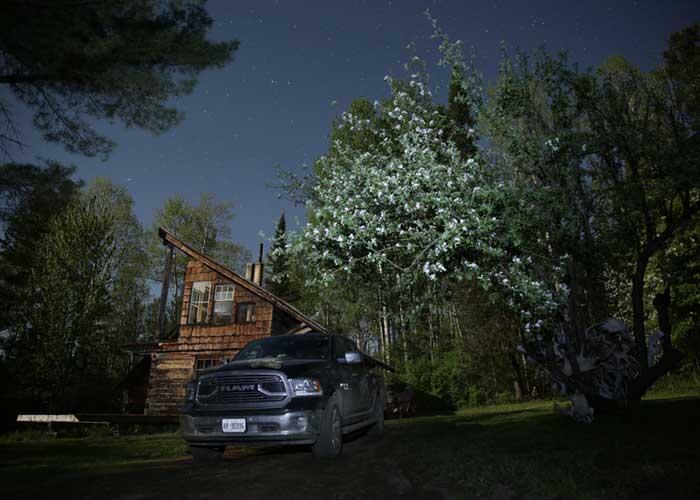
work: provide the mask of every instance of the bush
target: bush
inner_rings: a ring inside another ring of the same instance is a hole
[[[683,393],[681,394],[694,393],[700,393],[700,369],[692,365],[688,364],[677,370],[666,375],[656,382],[652,388],[652,392]]]

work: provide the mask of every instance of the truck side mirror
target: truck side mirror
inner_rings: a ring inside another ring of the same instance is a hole
[[[362,363],[362,356],[360,352],[346,352],[345,355],[345,363],[350,364],[358,364]]]

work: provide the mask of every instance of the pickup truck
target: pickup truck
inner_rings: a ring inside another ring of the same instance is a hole
[[[328,458],[337,457],[343,448],[343,435],[370,426],[369,433],[378,436],[383,433],[386,396],[383,378],[376,368],[392,368],[358,351],[355,343],[346,337],[317,333],[268,337],[248,343],[230,363],[203,372],[187,386],[186,402],[180,417],[180,428],[196,462],[220,460],[228,444],[286,444],[311,445],[314,456]]]

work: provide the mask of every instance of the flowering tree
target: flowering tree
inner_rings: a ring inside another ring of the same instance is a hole
[[[422,61],[415,57],[407,66],[411,75],[406,81],[386,77],[391,94],[384,102],[355,101],[333,126],[330,151],[316,162],[314,180],[304,190],[310,221],[293,246],[309,261],[317,280],[332,288],[353,281],[376,295],[384,346],[399,337],[405,356],[407,341],[426,325],[433,345],[432,310],[471,286],[480,288],[479,296],[496,304],[504,323],[515,325],[523,354],[543,367],[560,391],[572,397],[574,417],[587,422],[593,417],[589,405],[637,401],[655,380],[678,362],[679,354],[670,343],[669,291],[654,297],[661,333],[648,335],[644,325],[648,263],[657,261],[698,216],[695,140],[693,95],[675,91],[685,82],[671,71],[646,73],[614,60],[597,71],[580,73],[563,57],[552,57],[543,52],[533,57],[504,55],[497,84],[489,90],[487,104],[482,104],[480,80],[463,60],[459,43],[451,43],[435,24],[435,36],[440,39],[441,64],[452,69],[447,107],[434,102]],[[630,291],[615,294],[631,304],[632,328],[608,318],[611,310],[621,310],[610,291],[611,277],[622,283],[632,274]],[[474,137],[484,135],[488,147],[480,150]]]
[[[393,321],[402,340],[411,330],[411,323],[426,300],[438,300],[426,285],[434,281],[475,282],[521,319],[525,332],[547,331],[545,326],[565,298],[566,288],[562,285],[558,257],[545,249],[539,256],[524,256],[511,238],[505,209],[512,201],[508,180],[488,165],[464,139],[477,134],[465,119],[457,123],[445,109],[434,102],[418,57],[408,67],[419,69],[406,81],[385,77],[391,92],[390,98],[381,103],[356,102],[336,123],[329,154],[317,160],[315,182],[308,192],[309,222],[295,244],[319,271],[320,281],[331,283],[341,274],[361,276],[366,286],[376,288],[386,321]],[[460,96],[457,102],[475,111],[478,104],[471,71],[459,58],[459,44],[450,44],[444,37],[441,48],[445,57],[442,63],[452,68],[451,94]]]

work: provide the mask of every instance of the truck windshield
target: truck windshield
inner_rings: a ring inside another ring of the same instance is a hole
[[[309,336],[299,335],[295,336],[273,337],[251,342],[244,347],[235,357],[234,361],[249,360],[264,358],[287,359],[327,359],[329,352],[329,344],[328,337],[322,336]]]

